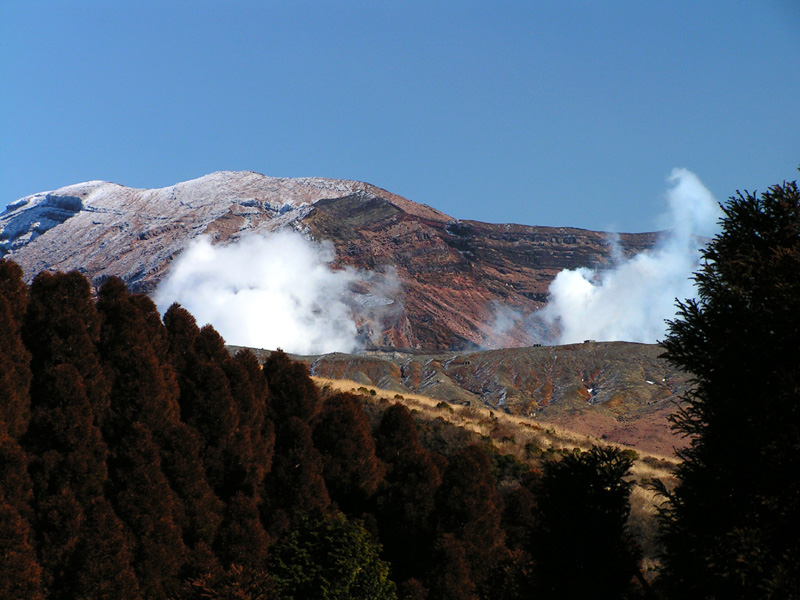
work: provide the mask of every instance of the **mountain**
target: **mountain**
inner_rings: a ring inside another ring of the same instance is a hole
[[[171,262],[196,236],[207,235],[220,245],[235,242],[245,235],[291,228],[314,240],[329,240],[336,250],[336,267],[350,267],[379,274],[352,291],[354,299],[368,302],[374,296],[393,307],[378,322],[356,318],[364,337],[377,346],[435,351],[531,345],[545,334],[523,327],[506,327],[503,321],[523,319],[545,304],[549,283],[563,268],[596,267],[609,263],[613,252],[605,233],[569,228],[540,227],[459,220],[366,183],[322,178],[274,178],[251,172],[219,172],[161,189],[143,190],[95,180],[25,197],[9,204],[0,217],[0,253],[22,265],[29,281],[41,270],[79,270],[96,285],[112,274],[121,277],[135,292],[152,292],[167,272]],[[657,234],[619,234],[617,247],[625,256],[653,247]]]
[[[349,380],[358,385],[372,386],[403,395],[418,394],[455,404],[479,406],[548,425],[556,425],[578,433],[634,447],[640,450],[666,456],[686,442],[671,432],[668,418],[689,386],[689,377],[658,357],[662,351],[657,345],[622,342],[586,342],[581,344],[516,348],[470,352],[452,352],[373,351],[355,355],[342,353],[293,357],[307,364],[312,375],[332,380]],[[256,350],[263,360],[270,353]]]

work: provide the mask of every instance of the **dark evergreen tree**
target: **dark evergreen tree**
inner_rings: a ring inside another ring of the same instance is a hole
[[[206,477],[201,455],[201,444],[195,431],[183,423],[175,423],[166,431],[159,447],[162,460],[162,467],[173,489],[181,501],[176,517],[183,532],[185,542],[194,550],[199,545],[211,546],[221,522],[224,505],[214,494]]]
[[[260,450],[258,435],[263,427],[263,411],[257,411],[253,388],[249,384],[249,376],[229,354],[223,340],[213,328],[207,325],[200,330],[195,342],[195,349],[186,375],[194,384],[192,394],[181,395],[182,412],[186,420],[198,430],[204,443],[203,456],[209,480],[218,496],[226,500],[238,492],[253,496],[263,480],[266,456],[263,451],[259,457],[254,454],[254,445]],[[255,422],[246,422],[247,415],[254,418]]]
[[[253,352],[241,352],[237,358],[231,357],[222,338],[210,325],[197,330],[195,319],[178,305],[173,305],[164,317],[169,336],[169,352],[178,374],[182,418],[199,432],[202,443],[202,454],[209,480],[218,496],[227,499],[240,492],[256,497],[270,465],[274,442],[272,423],[266,420],[267,402],[267,385]]]
[[[330,498],[324,481],[322,457],[313,444],[311,428],[307,423],[292,416],[287,422],[280,424],[276,432],[275,454],[271,472],[265,477],[262,510],[262,520],[268,532],[276,539],[282,534],[303,514],[315,511],[327,511],[330,505]]]
[[[88,281],[78,272],[52,274],[43,272],[34,279],[30,289],[30,300],[22,332],[24,342],[31,354],[31,369],[34,379],[31,389],[32,401],[36,401],[39,391],[38,386],[46,381],[40,377],[47,369],[63,364],[70,364],[76,369],[81,379],[97,425],[102,426],[108,413],[110,404],[109,385],[99,361],[97,347],[100,331],[100,319],[91,296],[91,291]]]
[[[0,258],[0,429],[5,429],[11,437],[18,440],[27,429],[29,416],[29,389],[31,381],[30,354],[23,344],[21,332],[28,301],[27,288],[22,279],[22,270],[14,263]]]
[[[246,467],[245,487],[252,487],[254,492],[258,492],[265,476],[271,468],[275,439],[274,424],[267,418],[270,411],[269,389],[257,358],[252,351],[245,349],[237,352],[232,363],[226,363],[226,369],[231,386],[231,391],[238,408],[240,426],[235,434],[243,439],[237,441],[237,445],[247,449],[246,453],[250,461]]]
[[[0,560],[0,597],[9,600],[43,600],[42,571],[37,559],[30,528],[28,522],[20,516],[19,512],[4,497],[0,489],[0,548],[2,548],[2,560]]]
[[[102,317],[101,335],[98,345],[106,375],[109,379],[114,399],[112,408],[113,422],[106,432],[108,438],[117,435],[117,429],[124,431],[130,424],[138,422],[147,426],[160,442],[166,431],[180,421],[180,411],[178,401],[179,391],[175,374],[171,366],[162,361],[156,349],[159,345],[158,334],[153,331],[153,323],[148,319],[140,301],[133,301],[124,284],[119,278],[111,277],[105,281],[98,294],[97,309]]]
[[[376,435],[376,452],[385,462],[387,468],[386,479],[377,497],[377,512],[380,534],[386,557],[392,565],[393,571],[398,582],[414,577],[419,578],[423,576],[430,561],[430,551],[434,540],[437,491],[441,483],[441,475],[429,452],[422,447],[416,426],[409,410],[400,404],[394,404],[387,409],[382,416]]]
[[[533,535],[536,518],[536,498],[534,494],[538,480],[541,474],[538,470],[532,470],[522,478],[519,485],[508,493],[504,500],[504,507],[502,523],[506,536],[506,544],[511,549],[517,549],[529,553],[537,542]]]
[[[438,535],[451,534],[462,546],[472,579],[480,591],[503,553],[504,547],[504,533],[501,527],[502,501],[497,491],[495,480],[491,473],[489,459],[484,449],[472,444],[452,457],[444,473],[442,483],[437,492]]]
[[[401,600],[426,600],[428,597],[428,589],[417,579],[413,578],[407,580],[398,586],[398,598]]]
[[[364,411],[359,398],[352,394],[342,392],[333,395],[326,400],[314,424],[313,437],[314,445],[322,455],[324,480],[331,497],[346,514],[359,516],[366,510],[368,501],[372,498],[383,480],[385,468],[381,461],[376,456],[374,439],[371,434],[369,420]]]
[[[358,521],[349,521],[341,513],[335,516],[306,516],[300,519],[288,536],[273,548],[269,569],[281,597],[287,600],[313,598],[321,600],[349,600],[359,598],[375,600],[393,600],[396,596],[395,584],[389,579],[389,565],[380,559],[380,547]]]
[[[25,448],[32,459],[29,467],[33,480],[37,502],[42,502],[48,496],[66,488],[71,489],[80,504],[85,505],[95,498],[103,496],[107,478],[106,464],[108,449],[97,426],[92,407],[88,399],[82,377],[72,364],[64,363],[46,369],[38,375],[30,428],[24,439]]]
[[[131,565],[132,559],[123,527],[108,501],[103,498],[95,498],[84,510],[85,517],[75,549],[70,558],[70,563],[65,572],[63,581],[58,582],[57,593],[51,594],[50,598],[105,600],[137,600],[141,598],[135,574]]]
[[[694,385],[674,420],[675,430],[690,437],[690,446],[678,454],[683,459],[676,471],[680,484],[669,495],[662,517],[662,538],[665,548],[662,586],[676,598],[800,598],[800,496],[800,410],[800,212],[800,196],[796,181],[773,187],[759,196],[739,193],[723,206],[722,228],[703,253],[704,262],[695,276],[699,297],[679,304],[678,318],[671,323],[664,345],[666,359],[694,375]]]
[[[304,421],[309,422],[319,409],[321,404],[319,392],[316,386],[309,376],[307,367],[302,363],[291,360],[282,350],[278,349],[269,356],[263,365],[263,373],[269,383],[272,418],[276,423],[284,421],[292,417],[296,417]]]
[[[625,480],[633,463],[633,456],[616,448],[593,447],[588,453],[576,451],[560,460],[545,463],[542,475],[535,485],[536,519],[531,549],[535,562],[535,574],[537,597],[545,598],[582,597],[623,598],[630,589],[637,570],[637,551],[625,527],[630,510],[629,497],[631,483]]]
[[[177,593],[181,579],[180,573],[188,558],[188,551],[182,540],[181,531],[176,522],[178,500],[161,469],[159,451],[148,428],[140,423],[134,423],[127,429],[112,453],[109,463],[112,502],[116,512],[127,526],[133,541],[132,548],[133,564],[142,594],[147,599],[166,599]]]
[[[232,565],[226,572],[209,573],[196,578],[189,579],[182,588],[175,600],[282,600],[276,591],[270,575],[262,568],[253,568],[240,565]]]
[[[4,501],[11,505],[26,521],[30,522],[33,515],[31,504],[33,499],[32,484],[28,470],[29,460],[27,455],[18,442],[5,431],[0,421],[0,494],[4,496]]]
[[[256,568],[263,566],[266,558],[270,540],[261,524],[258,506],[254,497],[239,493],[228,501],[223,521],[220,527],[215,545],[217,554],[223,566],[228,567],[235,564]]]
[[[112,416],[105,432],[108,439],[124,438],[134,424],[146,427],[151,433],[159,451],[161,468],[177,498],[172,508],[172,515],[183,532],[185,542],[193,547],[199,543],[212,544],[221,519],[222,505],[215,497],[210,487],[200,458],[202,446],[197,432],[181,421],[180,390],[177,376],[173,367],[169,333],[160,320],[154,304],[144,296],[129,294],[121,280],[113,277],[106,280],[99,293],[98,310],[103,318],[99,346],[103,364],[111,382],[113,399]]]
[[[471,576],[472,570],[463,544],[453,534],[445,533],[440,536],[434,546],[428,583],[430,591],[428,597],[437,600],[478,600],[480,597]]]
[[[63,488],[56,493],[37,499],[36,507],[35,534],[39,563],[42,568],[42,579],[45,589],[56,592],[64,587],[64,583],[69,575],[69,566],[79,542],[85,517],[80,503],[70,488]]]

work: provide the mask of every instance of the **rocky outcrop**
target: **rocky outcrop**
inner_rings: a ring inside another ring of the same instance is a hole
[[[353,291],[352,307],[369,306],[376,298],[393,307],[378,320],[356,317],[364,338],[379,346],[436,350],[522,346],[538,341],[536,329],[508,326],[526,318],[545,303],[549,282],[564,268],[603,266],[611,260],[612,250],[604,233],[576,229],[490,224],[459,220],[366,183],[318,178],[284,179],[248,172],[220,172],[162,189],[139,190],[97,180],[27,197],[10,204],[0,216],[0,253],[18,262],[30,280],[41,270],[79,270],[97,284],[109,275],[121,276],[134,291],[152,292],[173,260],[194,237],[205,234],[221,245],[234,242],[246,234],[292,228],[315,240],[329,239],[336,249],[336,263],[377,274],[363,279]],[[617,242],[624,254],[652,247],[656,234],[621,234]]]

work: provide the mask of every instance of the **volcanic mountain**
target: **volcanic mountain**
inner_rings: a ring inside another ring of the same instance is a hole
[[[20,263],[30,281],[41,270],[79,270],[98,286],[108,275],[120,276],[133,291],[151,293],[167,272],[171,262],[196,236],[209,235],[216,244],[231,244],[246,235],[291,228],[314,240],[328,240],[335,249],[334,268],[349,267],[378,274],[352,290],[354,305],[373,302],[389,307],[378,322],[356,318],[364,339],[379,347],[423,349],[429,351],[524,346],[540,341],[531,328],[498,326],[498,314],[522,320],[545,304],[549,283],[564,268],[601,267],[609,263],[613,252],[605,233],[571,228],[540,227],[459,220],[364,182],[316,178],[274,178],[251,172],[219,172],[161,189],[143,190],[95,180],[25,197],[9,204],[0,216],[0,255]],[[627,255],[653,247],[657,237],[654,233],[618,235],[617,248]],[[385,285],[389,278],[397,285]]]

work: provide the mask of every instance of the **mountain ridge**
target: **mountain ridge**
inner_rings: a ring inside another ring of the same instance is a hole
[[[376,318],[354,317],[368,345],[433,350],[490,348],[528,345],[539,342],[549,333],[532,327],[527,318],[546,303],[548,286],[561,269],[582,267],[601,268],[611,264],[616,256],[606,233],[572,228],[483,223],[457,219],[426,205],[419,204],[365,182],[319,178],[275,178],[252,172],[221,171],[159,189],[137,189],[95,180],[29,196],[10,203],[0,217],[0,254],[20,263],[29,282],[41,270],[79,270],[97,286],[109,275],[120,276],[134,292],[152,293],[186,245],[200,235],[208,235],[215,244],[232,244],[246,235],[291,229],[314,241],[327,240],[335,249],[333,268],[351,268],[379,275],[351,292],[355,300],[367,298],[373,288],[397,280],[386,305],[393,307]],[[654,247],[658,233],[618,234],[618,250],[625,256]]]
[[[293,359],[307,364],[311,375],[333,380],[346,380],[401,395],[417,394],[453,404],[480,407],[545,424],[555,425],[583,434],[663,455],[670,455],[674,449],[685,445],[686,441],[672,431],[668,419],[690,386],[690,377],[660,357],[662,350],[658,345],[627,342],[588,342],[578,344],[475,351],[427,353],[423,351],[382,350],[355,354],[337,353],[307,356],[292,355]],[[270,351],[249,348],[263,361]],[[234,354],[241,347],[229,345]]]

